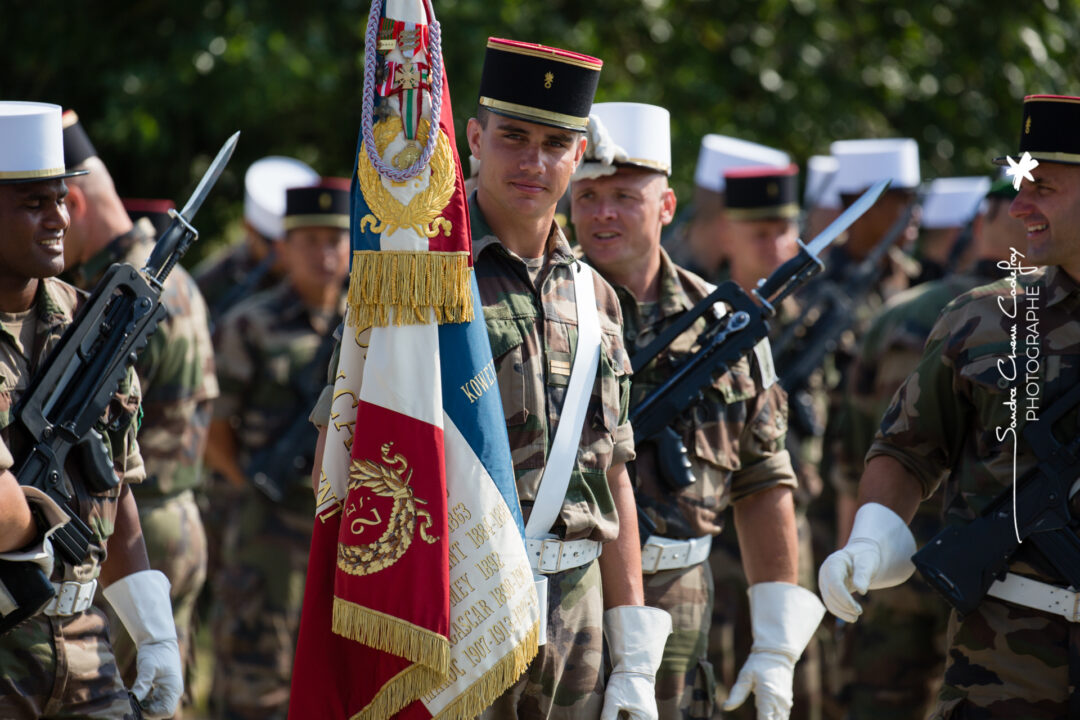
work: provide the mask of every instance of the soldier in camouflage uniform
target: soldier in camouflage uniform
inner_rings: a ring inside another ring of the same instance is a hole
[[[671,624],[665,612],[642,606],[640,556],[632,493],[624,462],[633,458],[632,431],[627,421],[629,361],[622,342],[618,299],[601,277],[575,258],[554,215],[585,146],[584,132],[601,62],[594,58],[538,45],[493,39],[488,40],[477,117],[470,120],[467,133],[471,152],[479,161],[477,189],[469,201],[474,267],[503,404],[519,496],[527,523],[533,517],[539,484],[551,459],[553,439],[564,410],[577,342],[576,272],[593,285],[601,339],[600,356],[565,496],[551,530],[536,538],[527,524],[528,548],[534,571],[547,579],[545,643],[521,678],[482,714],[483,719],[546,718],[594,720],[623,710],[655,715],[653,680]],[[325,441],[332,387],[328,386],[311,416]],[[606,681],[603,658],[605,633],[613,669]],[[544,87],[545,72],[562,79],[550,90]],[[625,655],[637,655],[637,665],[627,668]]]
[[[1008,179],[996,183],[983,201],[980,185],[962,185],[951,192],[935,193],[933,184],[924,206],[923,225],[941,229],[952,228],[956,237],[968,219],[966,214],[980,209],[972,203],[984,205],[972,221],[972,249],[975,262],[967,271],[915,287],[892,298],[868,330],[853,366],[848,410],[854,420],[848,440],[854,454],[866,454],[873,440],[874,430],[897,389],[920,362],[923,347],[940,312],[952,300],[975,287],[999,280],[1005,274],[996,264],[1009,258],[1011,248],[1023,244],[1023,224],[1008,215],[1008,205],[1016,193]],[[901,586],[879,591],[866,604],[863,620],[854,629],[854,670],[851,707],[854,717],[908,718],[916,707],[923,718],[930,710],[940,684],[944,658],[947,606],[932,588],[917,577]],[[941,527],[940,495],[921,505],[910,526],[919,546],[928,542]]]
[[[147,478],[132,490],[138,502],[141,524],[151,567],[164,573],[171,583],[171,597],[182,657],[190,661],[194,648],[191,641],[194,606],[205,580],[207,569],[207,540],[193,491],[201,486],[201,464],[208,432],[212,402],[218,391],[205,304],[192,278],[178,265],[165,281],[161,299],[168,312],[135,364],[143,394],[139,439]],[[69,111],[65,132],[66,165],[91,172],[69,182],[71,225],[65,238],[66,276],[80,289],[93,290],[110,264],[121,261],[142,268],[154,247],[153,225],[147,218],[135,225],[127,215],[110,176],[73,112]],[[122,674],[129,680],[135,676],[135,651],[130,638],[114,619],[114,648]]]
[[[1080,120],[1080,98],[1026,97],[1021,148],[1038,160],[1009,209],[1026,227],[1026,248],[1009,253],[1009,278],[965,293],[947,306],[931,332],[919,364],[896,393],[867,456],[867,468],[860,482],[860,505],[849,543],[822,564],[819,583],[831,611],[853,622],[862,610],[851,594],[901,583],[914,570],[908,558],[916,545],[905,527],[919,504],[944,481],[946,522],[963,525],[975,518],[990,502],[1039,464],[1022,432],[1080,379],[1080,285],[1080,144],[1071,130]],[[950,615],[944,680],[932,718],[1001,717],[1058,718],[1077,715],[1076,672],[1080,656],[1074,624],[1075,595],[1025,542],[1013,558],[1007,576],[994,584],[975,610],[962,619],[954,612]],[[1074,438],[1078,430],[1074,408],[1052,429],[1058,437]],[[972,556],[961,560],[980,565],[987,559]],[[1014,332],[1017,351],[1009,347]]]
[[[318,181],[318,174],[303,162],[289,157],[269,156],[253,163],[245,173],[244,240],[227,248],[202,262],[192,273],[211,313],[211,321],[216,322],[230,307],[251,294],[274,287],[284,277],[286,267],[277,248],[285,233],[282,218],[285,208],[285,192],[288,188],[308,186]]]
[[[732,504],[745,568],[761,613],[761,593],[779,592],[778,612],[768,623],[790,627],[801,625],[808,640],[824,611],[815,595],[796,586],[796,532],[791,489],[796,483],[784,442],[787,398],[772,374],[767,341],[749,358],[741,359],[704,391],[704,399],[673,426],[685,447],[694,477],[667,477],[660,459],[666,444],[654,438],[642,443],[630,468],[638,504],[656,528],[642,548],[646,602],[671,613],[674,627],[657,678],[657,700],[661,718],[673,720],[706,719],[713,717],[716,687],[713,668],[708,659],[708,634],[713,602],[713,581],[708,560],[713,538],[723,530],[725,509]],[[588,259],[614,284],[624,316],[624,338],[628,346],[640,350],[707,296],[714,286],[673,264],[659,242],[662,227],[673,219],[676,201],[665,175],[671,170],[666,109],[624,102],[595,105],[591,122],[610,130],[609,140],[598,131],[572,186],[572,214],[577,236]],[[729,710],[742,702],[753,684],[759,713],[771,710],[784,719],[791,708],[791,671],[805,644],[793,640],[791,648],[772,647],[780,660],[765,670],[759,653],[747,663],[730,693]],[[697,349],[696,341],[716,309],[707,313],[634,375],[630,405],[637,406]],[[605,162],[604,146],[615,145],[611,161]],[[758,631],[758,651],[768,644]]]
[[[730,168],[754,165],[786,166],[791,160],[785,152],[738,138],[709,133],[702,138],[695,173],[694,194],[689,217],[676,223],[662,243],[675,264],[689,270],[709,282],[718,283],[728,279],[732,258],[727,235],[728,227],[725,209],[725,171]]]
[[[787,168],[747,167],[729,169],[724,176],[728,200],[728,241],[731,252],[731,280],[748,292],[797,252],[798,167],[790,164]],[[793,495],[799,552],[798,584],[816,590],[813,534],[808,515],[810,503],[821,495],[823,484],[818,470],[822,452],[820,431],[824,426],[827,403],[823,370],[813,374],[804,392],[788,397],[788,422],[786,442],[797,482]],[[822,717],[821,648],[816,636],[806,648],[795,670],[793,718],[818,720]],[[749,611],[745,601],[746,580],[742,573],[733,572],[721,548],[715,548],[712,560],[714,568],[727,570],[725,584],[717,583],[717,594],[726,593],[736,602],[727,612],[736,618],[727,639],[740,659],[750,650]],[[799,317],[803,306],[797,294],[785,299],[773,324],[773,338]],[[793,417],[794,409],[804,413],[803,418]],[[804,408],[795,408],[796,399],[806,404]],[[724,546],[729,538],[720,536]]]
[[[121,382],[98,427],[117,477],[117,485],[105,491],[91,491],[75,458],[69,456],[64,481],[73,498],[70,505],[95,533],[87,559],[77,566],[54,558],[43,524],[23,529],[15,545],[23,552],[2,554],[2,560],[36,562],[52,581],[58,594],[42,611],[0,637],[0,717],[15,720],[72,717],[130,720],[141,716],[135,700],[142,701],[147,717],[165,718],[175,710],[183,688],[175,630],[169,610],[168,581],[157,571],[148,570],[137,510],[129,485],[140,482],[145,474],[135,435],[140,396],[137,378],[132,371]],[[64,172],[60,107],[35,103],[0,103],[0,227],[0,445],[0,474],[11,488],[13,457],[24,457],[29,450],[24,436],[11,432],[12,410],[86,298],[84,294],[53,277],[63,269],[64,235],[68,222],[65,179],[74,173]],[[131,696],[124,685],[113,656],[105,613],[90,603],[98,585],[127,628],[139,637],[139,672]]]
[[[316,186],[289,190],[285,223],[288,230],[282,246],[289,273],[286,282],[240,303],[224,316],[215,333],[221,397],[215,406],[207,461],[242,493],[234,537],[226,547],[220,597],[220,617],[215,618],[216,652],[213,699],[218,716],[230,719],[284,718],[288,707],[288,694],[315,508],[307,480],[312,470],[314,442],[305,443],[306,422],[297,431],[296,418],[305,418],[326,377],[334,329],[341,323],[345,302],[343,287],[348,270],[349,182],[330,178]],[[296,453],[277,468],[263,467],[261,458],[277,445],[295,445]]]

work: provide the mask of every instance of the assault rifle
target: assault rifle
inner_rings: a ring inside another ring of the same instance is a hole
[[[1032,545],[1049,565],[1074,588],[1080,588],[1080,539],[1076,534],[1080,524],[1073,518],[1069,508],[1071,488],[1080,477],[1080,436],[1075,436],[1062,443],[1053,434],[1053,425],[1068,413],[1080,407],[1080,384],[1073,387],[1024,429],[1023,438],[1038,459],[1038,465],[1020,479],[1011,487],[999,494],[972,523],[962,527],[951,526],[944,529],[912,557],[912,561],[927,581],[963,616],[974,611],[995,581],[1004,577],[1011,560],[1022,545]]]
[[[95,534],[69,505],[73,495],[65,478],[64,464],[73,452],[87,487],[92,492],[104,492],[120,484],[96,427],[123,379],[167,312],[160,300],[162,286],[177,262],[199,235],[190,223],[233,153],[239,133],[227,140],[182,211],[170,210],[172,222],[155,245],[142,271],[126,263],[113,264],[81,308],[14,408],[11,449],[19,453],[14,466],[18,483],[39,488],[64,508],[71,519],[50,536],[55,552],[65,561],[76,566],[87,560]],[[56,592],[37,564],[0,561],[0,581],[6,587],[35,588],[18,600],[17,607],[0,617],[0,635],[41,610]]]
[[[811,376],[823,363],[827,355],[834,351],[841,336],[856,323],[856,310],[880,279],[882,260],[906,228],[919,204],[917,198],[893,224],[867,256],[859,263],[840,263],[814,283],[806,292],[807,301],[800,317],[789,325],[773,344],[780,384],[790,395],[790,427],[801,437],[821,436],[825,430],[814,418],[807,387]]]
[[[318,432],[305,413],[299,413],[279,437],[254,453],[246,469],[246,473],[256,487],[274,503],[282,502],[298,473],[310,472],[314,459],[314,452],[318,437]],[[324,387],[327,369],[335,344],[334,332],[324,336],[314,358],[293,377],[293,388],[299,400],[300,407],[307,408],[313,407]]]
[[[872,187],[807,245],[798,240],[800,251],[751,291],[757,302],[733,282],[724,282],[693,308],[681,316],[631,359],[632,370],[637,373],[703,316],[710,315],[696,342],[698,349],[681,363],[670,377],[631,409],[629,418],[633,426],[636,444],[655,443],[662,478],[674,491],[694,483],[686,450],[678,434],[670,426],[701,399],[703,390],[769,335],[768,319],[776,315],[776,308],[783,299],[801,287],[825,267],[818,255],[834,240],[873,205],[890,183],[883,180]],[[654,528],[647,518],[641,533],[643,542]],[[719,310],[718,303],[725,303],[730,309]],[[644,516],[639,507],[639,524]]]

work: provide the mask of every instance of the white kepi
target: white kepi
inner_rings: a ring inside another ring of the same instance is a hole
[[[22,183],[64,178],[86,174],[85,170],[67,172],[65,168],[63,146],[62,107],[54,104],[17,101],[0,101],[0,183]]]
[[[261,235],[272,240],[280,240],[286,235],[283,220],[286,207],[286,191],[292,188],[312,186],[320,180],[318,173],[300,160],[282,156],[270,156],[258,160],[249,167],[245,175],[244,217]]]
[[[909,138],[891,138],[887,139],[864,139],[836,141],[830,145],[830,154],[838,161],[837,174],[833,182],[837,192],[847,194],[861,193],[877,181],[891,179],[890,189],[915,189],[921,181],[917,141]]]
[[[836,176],[838,171],[839,163],[835,157],[824,155],[817,155],[809,157],[807,164],[806,181],[804,195],[804,206],[808,209],[815,207],[831,209],[837,209],[841,207],[840,195],[837,189]]]
[[[990,189],[992,182],[989,177],[955,177],[934,179],[930,184],[922,206],[921,226],[926,229],[962,228],[977,214],[981,203]]]
[[[589,114],[599,117],[611,139],[625,154],[625,159],[620,159],[619,164],[637,166],[671,175],[670,114],[667,109],[654,105],[626,102],[594,103]]]
[[[785,168],[792,164],[789,155],[779,150],[756,143],[732,137],[715,134],[708,134],[702,140],[695,172],[695,184],[704,189],[719,193],[724,192],[726,185],[724,175],[728,169],[761,166]]]

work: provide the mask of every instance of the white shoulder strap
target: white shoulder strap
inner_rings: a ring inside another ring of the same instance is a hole
[[[593,271],[586,263],[578,262],[572,267],[578,325],[578,339],[565,399],[535,501],[526,526],[526,537],[541,538],[548,533],[558,517],[563,504],[571,473],[575,466],[585,417],[598,367],[600,351],[600,333],[599,316],[595,298]]]

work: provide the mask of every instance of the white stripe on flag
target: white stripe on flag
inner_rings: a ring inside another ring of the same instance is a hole
[[[441,428],[443,418],[441,388],[438,331],[438,325],[433,324],[411,325],[372,328],[360,395],[363,400]]]
[[[451,605],[451,665],[447,683],[421,698],[432,716],[436,716],[480,678],[520,646],[539,620],[539,607],[525,546],[510,511],[488,472],[450,418],[444,416],[444,438],[447,478]]]

